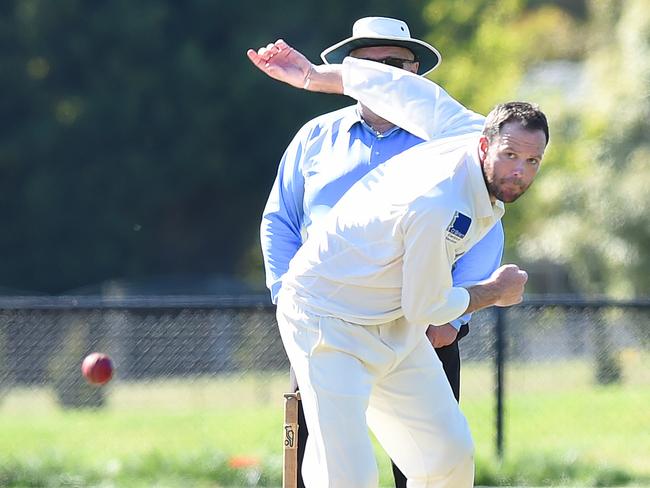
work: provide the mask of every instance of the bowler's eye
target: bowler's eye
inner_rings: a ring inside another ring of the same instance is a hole
[[[540,162],[539,159],[535,158],[530,158],[527,160],[528,164],[535,165],[533,166],[539,165]]]
[[[508,159],[514,159],[516,158],[516,154],[512,152],[507,152],[506,155]]]

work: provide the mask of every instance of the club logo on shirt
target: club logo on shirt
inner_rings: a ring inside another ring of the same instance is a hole
[[[451,242],[456,243],[463,239],[468,231],[471,223],[471,218],[463,213],[456,211],[453,216],[451,221],[447,228],[446,239]]]

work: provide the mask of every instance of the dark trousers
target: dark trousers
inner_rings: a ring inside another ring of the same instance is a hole
[[[456,340],[450,345],[435,349],[440,360],[455,397],[459,402],[460,394],[460,356],[458,343],[461,338],[468,334],[469,330],[469,325],[463,325],[460,330]],[[298,488],[305,488],[302,478],[302,464],[308,435],[308,431],[301,402],[299,402],[298,423]],[[406,488],[407,484],[407,479],[393,462],[392,467],[396,488]]]

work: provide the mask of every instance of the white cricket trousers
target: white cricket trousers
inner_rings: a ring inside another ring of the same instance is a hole
[[[331,317],[316,315],[295,302],[291,291],[285,290],[278,299],[277,317],[283,343],[297,378],[309,433],[302,469],[303,479],[307,488],[374,488],[378,486],[378,469],[368,430],[369,426],[387,453],[405,475],[410,488],[464,488],[473,486],[474,471],[472,438],[465,418],[461,412],[446,378],[441,364],[426,337],[424,328],[410,325],[401,319],[377,326],[362,326]]]

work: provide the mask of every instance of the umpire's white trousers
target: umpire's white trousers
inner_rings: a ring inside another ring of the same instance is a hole
[[[410,325],[401,319],[377,326],[360,326],[336,318],[319,316],[296,304],[290,291],[284,289],[278,300],[277,318],[283,342],[297,378],[309,433],[302,474],[307,487],[351,488],[378,487],[378,469],[367,427],[369,426],[387,453],[407,477],[409,488],[464,488],[473,486],[474,467],[472,439],[467,423],[454,398],[441,364],[426,337],[424,328]]]

